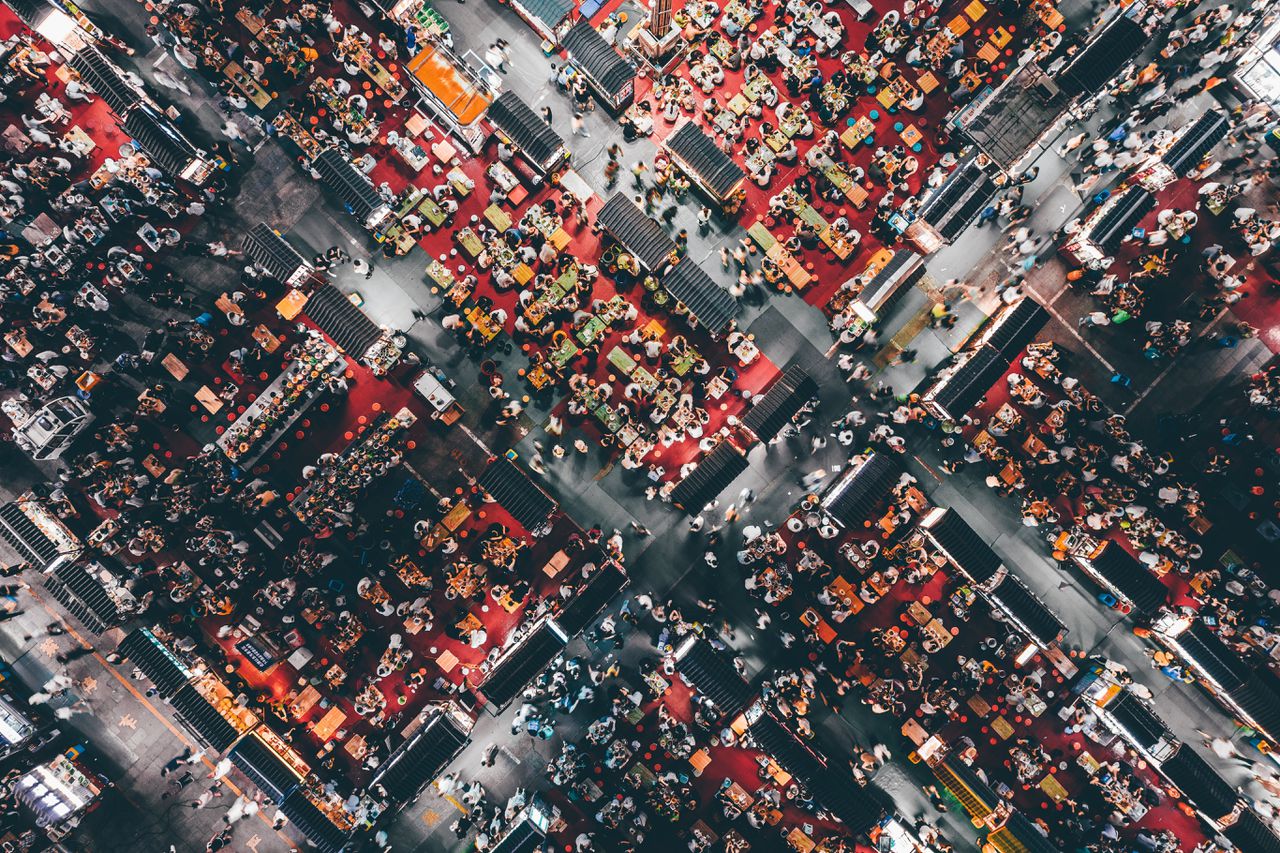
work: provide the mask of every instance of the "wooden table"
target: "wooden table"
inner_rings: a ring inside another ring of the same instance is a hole
[[[908,719],[901,727],[901,733],[917,746],[921,745],[927,740],[929,736],[926,730],[914,719]]]
[[[300,718],[304,716],[319,702],[321,695],[314,686],[309,685],[289,704],[289,709],[292,715],[296,718]]]
[[[253,339],[268,353],[273,353],[280,347],[280,340],[264,325],[258,324],[252,332]]]
[[[965,6],[963,11],[972,21],[977,22],[984,15],[987,10],[984,4],[978,0],[973,0],[969,4]]]
[[[256,108],[262,109],[271,103],[272,96],[235,61],[229,61],[223,68],[223,72],[228,78],[246,97]]]
[[[705,769],[712,761],[711,757],[707,749],[702,748],[689,757],[689,762],[693,769],[695,776],[700,776]]]
[[[450,674],[460,661],[450,650],[444,650],[436,659],[436,664],[445,672]]]
[[[928,624],[933,617],[928,608],[919,601],[912,601],[908,608],[908,614],[918,626]]]
[[[318,721],[313,729],[315,736],[323,742],[328,741],[346,720],[346,715],[340,708],[333,707]]]
[[[926,95],[930,93],[939,86],[939,81],[932,72],[926,71],[917,80],[917,86]]]
[[[1044,793],[1055,803],[1060,803],[1068,797],[1068,792],[1058,781],[1052,773],[1049,773],[1040,781],[1039,786]]]
[[[355,735],[348,740],[343,748],[356,760],[362,760],[368,751],[367,743],[365,739],[362,735]]]
[[[900,135],[905,145],[909,147],[922,141],[922,135],[915,125],[911,124],[906,126]]]
[[[281,318],[288,321],[295,319],[302,311],[308,299],[308,295],[296,289],[291,291],[277,303],[276,310]]]
[[[796,827],[787,835],[786,839],[791,848],[801,853],[811,853],[816,846],[814,840],[803,831],[800,827]]]
[[[19,356],[24,358],[30,354],[34,348],[32,344],[28,341],[25,330],[20,329],[7,332],[4,337],[6,342]]]
[[[189,370],[185,364],[175,355],[171,353],[166,355],[162,358],[161,363],[166,369],[176,380],[181,381],[188,375]]]
[[[224,405],[221,399],[206,385],[202,385],[200,389],[195,393],[195,400],[211,414],[215,414],[221,410]]]
[[[569,564],[569,558],[566,552],[562,550],[558,550],[548,561],[543,568],[543,573],[549,577],[553,578]]]

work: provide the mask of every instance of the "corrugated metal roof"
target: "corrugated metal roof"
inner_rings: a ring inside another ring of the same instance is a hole
[[[741,306],[736,298],[725,289],[721,287],[695,262],[686,257],[661,278],[662,285],[677,301],[685,306],[694,318],[713,335],[719,335],[729,328],[741,311]]]
[[[497,98],[490,106],[487,114],[489,119],[501,133],[510,139],[518,149],[537,165],[544,168],[565,151],[565,144],[562,138],[513,91],[509,90]]]
[[[583,68],[602,90],[615,96],[623,90],[626,84],[634,80],[636,73],[634,66],[620,55],[587,20],[583,18],[566,33],[561,42],[573,62]]]
[[[648,217],[625,193],[617,192],[609,199],[597,214],[597,223],[630,253],[635,255],[646,268],[655,272],[661,271],[667,264],[676,247],[674,242],[654,219]]]
[[[707,187],[718,200],[725,200],[745,180],[745,173],[729,155],[725,153],[707,133],[693,120],[685,120],[663,143],[682,168],[695,174]]]

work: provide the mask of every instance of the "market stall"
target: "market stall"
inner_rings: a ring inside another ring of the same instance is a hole
[[[82,82],[92,88],[117,116],[125,116],[136,106],[145,102],[154,106],[149,97],[127,80],[121,70],[94,44],[69,56],[67,63],[80,77]]]
[[[769,442],[787,426],[802,408],[818,395],[819,389],[817,382],[798,364],[794,364],[782,373],[769,389],[761,396],[757,396],[751,407],[742,417],[742,427],[762,442]]]
[[[568,30],[576,18],[576,4],[571,0],[509,0],[511,7],[549,44],[556,44]]]
[[[1002,579],[986,588],[986,595],[993,605],[1003,612],[1017,629],[1038,649],[1046,650],[1058,644],[1068,632],[1059,617],[1055,614],[1018,578],[1006,569]],[[1014,660],[1021,662],[1023,655],[1017,655]]]
[[[547,493],[533,482],[511,459],[504,456],[493,459],[478,480],[478,485],[531,534],[535,534],[546,528],[558,505]]]
[[[300,286],[315,273],[314,267],[289,243],[274,229],[264,223],[258,223],[245,235],[242,246],[245,257],[258,266],[261,270],[290,288]]]
[[[1162,155],[1161,162],[1170,169],[1173,174],[1179,177],[1189,176],[1196,170],[1209,152],[1228,135],[1231,121],[1221,111],[1211,109],[1202,113],[1192,124],[1181,131],[1173,145]]]
[[[86,771],[69,755],[60,753],[47,762],[36,766],[19,776],[13,783],[13,793],[18,803],[28,811],[35,825],[40,828],[58,827],[65,829],[97,799],[102,789],[98,779]]]
[[[285,797],[280,806],[280,813],[288,819],[290,824],[302,833],[309,843],[309,848],[322,853],[343,853],[354,830],[345,811],[332,807],[326,810],[306,788],[300,786]],[[341,819],[344,825],[335,824],[335,818]]]
[[[168,700],[175,714],[200,741],[218,753],[224,752],[244,733],[256,726],[258,719],[243,708],[236,710],[230,691],[210,674],[203,674],[193,683],[184,685]]]
[[[1007,364],[1012,363],[1040,331],[1049,319],[1049,312],[1031,297],[1025,295],[1015,302],[1004,305],[981,329],[975,338],[966,345],[970,348],[988,346],[997,351]]]
[[[928,224],[941,239],[949,243],[955,240],[981,212],[995,196],[998,188],[992,176],[985,167],[986,159],[982,154],[976,152],[964,158],[937,188],[929,191],[921,205],[916,219]]]
[[[126,617],[137,609],[138,603],[132,594],[107,567],[100,562],[95,561],[90,563],[68,562],[51,570],[45,577],[45,589],[94,634],[99,634],[123,622]]]
[[[694,121],[685,118],[663,142],[663,149],[669,153],[675,163],[689,176],[690,180],[712,199],[724,207],[735,207],[741,202],[740,191],[746,176],[742,168]]]
[[[919,526],[931,546],[944,556],[951,565],[973,583],[983,584],[995,577],[1003,567],[1002,561],[984,540],[974,531],[957,511],[951,508],[935,507],[927,512],[921,520]]]
[[[133,106],[124,117],[122,127],[157,168],[175,178],[179,178],[197,186],[205,184],[218,166],[216,160],[194,146],[167,117],[146,103],[138,103]]]
[[[615,50],[586,19],[581,19],[563,35],[561,43],[574,67],[583,74],[591,89],[608,110],[616,114],[627,108],[633,99],[636,73],[635,67]]]
[[[923,396],[921,402],[930,413],[944,421],[954,422],[979,403],[991,388],[1006,372],[1010,362],[992,347],[982,346],[957,355],[953,363],[938,374]]]
[[[704,639],[690,633],[677,648],[674,654],[676,672],[699,693],[711,700],[723,716],[733,717],[744,711],[753,700],[754,691],[725,656],[716,650]]]
[[[405,730],[404,739],[380,766],[371,781],[371,787],[379,785],[386,791],[391,800],[398,804],[411,804],[429,783],[443,772],[452,760],[471,742],[470,733],[473,721],[452,703],[425,708]]]
[[[1076,237],[1063,246],[1062,252],[1081,266],[1102,261],[1116,250],[1124,238],[1130,236],[1144,216],[1156,206],[1156,197],[1141,186],[1133,185],[1114,193],[1085,219]]]
[[[886,455],[872,452],[860,461],[851,462],[828,488],[821,501],[821,507],[829,518],[842,527],[861,527],[865,519],[871,518],[876,510],[889,496],[901,476],[899,468]]]
[[[349,297],[332,284],[325,284],[314,290],[306,300],[304,308],[306,314],[341,350],[372,369],[378,375],[384,375],[399,361],[402,351],[392,335],[372,321]]]
[[[162,699],[167,699],[175,694],[192,679],[193,673],[151,628],[138,628],[125,636],[117,648],[117,653],[127,659],[149,679]]]
[[[737,299],[726,289],[717,284],[703,269],[690,258],[684,258],[661,277],[661,285],[688,314],[691,320],[704,328],[714,337],[719,337],[729,330],[741,311],[741,306]]]
[[[568,160],[569,152],[563,139],[512,90],[501,94],[488,108],[487,118],[494,126],[500,137],[508,141],[543,178],[552,173]]]
[[[691,516],[700,515],[708,504],[732,484],[748,467],[746,455],[732,441],[725,439],[701,459],[696,467],[674,487],[671,493],[671,502]]]
[[[584,584],[577,588],[573,596],[555,616],[554,620],[566,636],[575,637],[584,631],[600,614],[628,585],[629,579],[621,564],[613,560],[608,560],[592,571]]]
[[[38,568],[49,571],[76,558],[83,549],[82,542],[51,509],[32,493],[28,492],[19,498],[0,507],[0,538],[8,542],[22,558]]]
[[[635,256],[641,265],[651,272],[660,273],[669,265],[676,249],[675,244],[658,223],[646,215],[631,199],[627,193],[617,191],[597,213],[596,223],[628,253]]]
[[[357,168],[338,148],[327,148],[313,159],[311,166],[321,177],[321,181],[367,229],[376,230],[392,212],[390,207],[381,197],[367,176]]]
[[[1168,589],[1146,567],[1115,541],[1098,539],[1080,529],[1062,532],[1055,544],[1055,549],[1066,554],[1070,559],[1114,598],[1118,606],[1140,618],[1152,616],[1167,601]]]
[[[264,727],[240,739],[228,755],[234,766],[240,770],[275,804],[280,804],[297,788],[309,771],[309,767],[294,750],[277,735]]]
[[[1138,19],[1146,10],[1146,3],[1134,3],[1121,10],[1072,57],[1071,61],[1055,78],[1055,82],[1071,97],[1092,96],[1100,92],[1148,42],[1148,36]]]
[[[570,638],[550,619],[541,619],[520,632],[520,636],[509,645],[492,665],[483,681],[474,689],[486,702],[486,710],[493,715],[498,715],[563,651]]]
[[[406,63],[415,86],[422,96],[422,102],[436,121],[449,133],[461,141],[474,153],[483,147],[486,134],[482,120],[494,98],[489,86],[471,69],[467,63],[438,41],[432,41],[421,46],[421,50]]]

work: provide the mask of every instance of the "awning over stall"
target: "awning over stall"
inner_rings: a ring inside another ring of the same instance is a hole
[[[440,775],[449,764],[470,741],[469,735],[450,712],[439,709],[431,709],[422,712],[430,717],[381,764],[372,780],[373,784],[381,784],[392,800],[402,803],[414,800],[428,784]]]
[[[1239,797],[1234,788],[1221,778],[1215,770],[1188,744],[1183,743],[1172,755],[1160,763],[1160,770],[1200,811],[1216,820],[1230,813],[1239,801]]]
[[[872,453],[859,464],[847,466],[822,498],[821,505],[831,519],[845,528],[861,528],[888,496],[900,477],[901,471],[892,461],[882,454]]]
[[[173,695],[169,701],[176,714],[203,743],[220,753],[229,748],[239,738],[239,733],[205,698],[192,684],[186,684]]]
[[[1151,614],[1167,600],[1168,588],[1140,562],[1114,541],[1109,541],[1103,547],[1100,553],[1088,561],[1102,580],[1115,592],[1131,603],[1135,611],[1140,614]]]
[[[1072,97],[1084,94],[1092,95],[1101,91],[1138,52],[1147,41],[1148,37],[1138,21],[1127,12],[1115,18],[1073,58],[1071,62],[1057,77],[1056,81],[1065,93]]]
[[[1000,558],[990,547],[969,525],[958,512],[951,508],[934,508],[921,520],[920,527],[933,546],[942,552],[954,567],[974,583],[980,585],[990,580],[999,572],[1003,564]]]
[[[973,820],[982,821],[994,812],[1001,803],[999,796],[983,781],[971,767],[954,757],[949,757],[935,766],[933,770],[936,777],[942,784],[960,803]]]
[[[990,600],[1015,622],[1015,626],[1028,635],[1028,639],[1043,649],[1054,645],[1066,635],[1066,628],[1058,617],[1011,572],[988,593]]]
[[[1001,828],[989,834],[988,841],[1001,853],[1060,853],[1059,849],[1033,822],[1020,812],[1014,812]]]
[[[348,842],[350,834],[336,825],[310,800],[302,789],[298,788],[286,797],[280,808],[281,813],[288,818],[290,823],[305,836],[313,849],[323,853],[340,853]]]
[[[585,73],[599,94],[608,101],[610,106],[617,106],[629,98],[634,91],[635,68],[614,49],[586,19],[582,19],[567,32],[561,41],[561,45],[567,52],[572,62]]]
[[[311,266],[299,252],[278,233],[265,223],[259,223],[246,233],[242,245],[245,256],[272,277],[288,286],[296,280],[310,275],[313,270]]]
[[[486,701],[489,712],[496,715],[516,698],[564,649],[569,639],[552,620],[543,620],[530,630],[518,644],[506,650],[490,671],[486,679],[477,687],[477,691]]]
[[[1156,199],[1149,191],[1134,185],[1109,203],[1107,210],[1089,230],[1088,237],[1091,241],[1106,250],[1111,251],[1118,247],[1123,238],[1129,235],[1147,213],[1155,207]]]
[[[620,563],[610,560],[595,570],[554,619],[566,636],[575,637],[583,631],[629,583],[629,578]]]
[[[1225,829],[1223,835],[1244,853],[1280,853],[1280,839],[1255,811],[1243,810],[1235,823]]]
[[[333,284],[325,284],[316,289],[307,300],[304,309],[307,316],[337,345],[354,358],[361,358],[369,348],[383,336],[383,330]]]
[[[124,117],[132,107],[142,103],[142,99],[135,87],[128,83],[116,65],[102,53],[98,46],[89,46],[72,54],[67,59],[68,65],[80,76],[81,80],[95,91],[118,117]]]
[[[45,586],[52,596],[57,600],[88,629],[98,635],[122,621],[122,616],[114,600],[96,574],[82,563],[66,563],[45,577]]]
[[[1173,641],[1185,659],[1219,690],[1229,695],[1243,685],[1251,675],[1251,670],[1236,652],[1232,651],[1206,624],[1195,618],[1186,630],[1176,636]]]
[[[322,183],[333,193],[362,221],[368,219],[373,212],[384,205],[382,198],[368,178],[337,148],[327,148],[314,158],[312,166],[321,176]]]
[[[28,499],[16,500],[0,506],[0,535],[22,558],[42,570],[66,555],[60,549],[58,544],[41,530],[23,508],[29,508]]]
[[[690,634],[675,651],[676,671],[699,693],[711,700],[724,716],[736,717],[751,703],[754,692],[738,672],[727,655],[716,651],[707,640]]]
[[[1004,360],[1006,364],[1010,364],[1028,344],[1032,342],[1048,320],[1049,314],[1037,301],[1029,296],[1024,296],[1016,302],[1002,309],[981,333],[982,342],[996,350]]]
[[[563,139],[513,91],[509,90],[498,97],[489,107],[487,117],[501,134],[506,137],[536,166],[545,171],[565,156],[566,148]]]
[[[949,242],[955,240],[989,203],[998,189],[992,177],[978,163],[976,153],[965,158],[938,188],[930,192],[922,204],[918,218],[923,220],[935,229],[941,237]]]
[[[667,138],[663,144],[672,156],[673,160],[717,201],[725,201],[741,186],[745,178],[745,171],[695,122],[686,118]]]
[[[1162,162],[1170,168],[1176,175],[1184,177],[1191,174],[1213,147],[1225,138],[1230,128],[1230,121],[1219,111],[1210,109],[1203,113],[1190,127],[1186,128],[1162,158]]]
[[[721,287],[697,264],[691,259],[686,257],[661,278],[662,287],[688,310],[689,314],[713,336],[723,335],[741,311],[741,306],[736,298],[725,289]]]
[[[182,135],[168,118],[156,112],[148,104],[136,104],[126,115],[122,124],[124,129],[158,169],[174,177],[185,177],[192,164],[201,160],[201,153]]]
[[[1128,690],[1123,690],[1105,705],[1105,710],[1120,726],[1130,741],[1144,750],[1149,754],[1158,749],[1161,743],[1172,743],[1174,737],[1162,720],[1157,716],[1143,700]]]
[[[654,219],[648,217],[624,192],[617,192],[609,199],[597,214],[596,223],[628,252],[634,255],[649,271],[660,272],[668,263],[676,247],[674,242]]]
[[[239,741],[229,754],[234,765],[253,781],[272,802],[279,804],[296,788],[300,780],[299,775],[290,767],[265,743],[256,735],[251,733]]]
[[[406,67],[413,77],[449,115],[457,126],[464,129],[481,119],[493,100],[492,96],[470,75],[458,68],[448,51],[439,45],[428,43],[423,45],[421,51],[406,63]]]
[[[751,407],[742,417],[742,426],[761,441],[770,441],[787,425],[803,406],[818,395],[819,385],[797,363],[784,371],[764,395],[757,398]]]
[[[729,441],[721,441],[671,492],[672,503],[685,511],[688,515],[695,516],[701,513],[705,507],[732,483],[749,466],[745,454]]]
[[[189,682],[191,674],[185,665],[147,628],[140,628],[125,636],[117,648],[117,653],[127,659],[151,681],[161,698],[168,699]]]
[[[557,504],[512,461],[503,455],[492,461],[479,478],[478,485],[530,532],[536,531],[547,523],[557,508]]]
[[[1001,168],[1011,169],[1033,150],[1045,146],[1052,127],[1066,111],[1069,100],[1039,66],[1032,62],[1018,67],[997,88],[986,95],[980,94],[959,112],[957,122],[966,135]]]
[[[934,414],[947,420],[956,421],[980,402],[1008,368],[1010,361],[992,347],[982,346],[959,357],[960,361],[945,370],[924,395],[923,402]]]

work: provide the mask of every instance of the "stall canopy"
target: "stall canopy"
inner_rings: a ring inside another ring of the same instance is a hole
[[[656,272],[665,267],[677,246],[656,221],[645,215],[625,193],[617,192],[607,201],[597,215],[597,224],[604,230],[628,252],[634,255],[648,269]]]
[[[818,395],[819,385],[797,364],[788,368],[762,397],[758,398],[742,419],[742,426],[762,441],[770,441],[785,427],[804,405]]]
[[[115,602],[96,575],[80,563],[67,563],[58,568],[51,574],[45,577],[45,586],[52,596],[57,600],[87,628],[98,635],[122,621],[122,616]]]
[[[276,804],[280,804],[298,786],[299,776],[272,749],[257,736],[250,734],[239,741],[229,754],[233,764],[247,776]]]
[[[1091,228],[1088,235],[1090,240],[1107,251],[1111,251],[1118,247],[1122,239],[1130,234],[1142,219],[1156,205],[1156,198],[1146,190],[1136,186],[1128,188],[1119,199],[1115,200],[1107,211]]]
[[[942,551],[951,563],[974,583],[980,585],[992,579],[1003,566],[1001,559],[955,510],[950,508],[932,510],[922,521],[921,527],[934,546]]]
[[[960,363],[948,369],[925,394],[924,402],[947,420],[955,421],[980,402],[1008,368],[1010,361],[992,347],[982,346],[961,357]]]
[[[1248,853],[1280,853],[1280,838],[1273,832],[1256,812],[1244,809],[1240,814],[1236,822],[1224,830],[1223,834],[1239,849]]]
[[[1280,681],[1270,669],[1264,667],[1251,673],[1240,686],[1230,692],[1230,697],[1252,725],[1263,735],[1274,743],[1280,736]]]
[[[353,357],[359,358],[384,335],[383,330],[375,323],[343,293],[331,284],[326,284],[313,291],[303,308],[307,316],[338,346]]]
[[[746,457],[737,447],[728,441],[721,441],[671,492],[672,502],[691,516],[696,516],[749,466]]]
[[[407,67],[414,79],[447,114],[448,118],[460,129],[468,128],[483,117],[493,99],[480,81],[458,66],[466,64],[460,59],[455,60],[447,49],[438,44],[426,44],[421,51],[408,61]]]
[[[995,195],[997,187],[992,178],[977,162],[978,155],[974,153],[965,158],[951,173],[940,187],[930,193],[921,206],[919,217],[933,227],[944,240],[953,241],[978,215]]]
[[[1230,695],[1243,685],[1252,673],[1246,663],[1200,620],[1194,620],[1187,629],[1177,636],[1175,640],[1183,656],[1221,690]]]
[[[1090,564],[1100,577],[1116,592],[1131,603],[1135,611],[1140,614],[1151,614],[1167,600],[1167,588],[1145,566],[1114,541],[1108,541],[1098,555],[1090,560]]]
[[[310,844],[310,848],[323,853],[341,853],[349,839],[349,833],[338,827],[310,800],[300,787],[288,795],[280,806],[281,813],[289,819],[290,823],[304,835]]]
[[[1205,112],[1188,128],[1179,137],[1161,159],[1178,176],[1187,176],[1198,166],[1206,154],[1220,142],[1227,135],[1230,125],[1229,120],[1220,112],[1212,109]]]
[[[952,795],[957,799],[968,814],[976,821],[983,820],[994,812],[1001,800],[973,769],[962,761],[950,757],[933,767],[935,776]]]
[[[173,695],[169,701],[176,714],[201,740],[215,751],[220,753],[231,747],[240,734],[200,693],[192,684],[186,684]]]
[[[535,626],[518,644],[503,655],[477,690],[485,700],[489,711],[496,715],[520,694],[530,682],[542,672],[566,647],[568,639],[553,622],[546,620]]]
[[[532,17],[543,25],[547,31],[554,31],[573,11],[576,4],[571,0],[518,0],[520,6]]]
[[[544,171],[565,155],[565,144],[562,138],[513,91],[509,90],[501,95],[489,106],[488,117],[495,127],[515,145],[535,165]]]
[[[996,350],[1007,363],[1011,363],[1036,336],[1048,320],[1049,314],[1036,300],[1028,296],[1024,296],[1017,302],[1003,309],[987,330],[983,334],[984,343]]]
[[[557,508],[557,504],[512,461],[503,455],[490,463],[479,479],[479,486],[529,531],[533,532],[545,525]]]
[[[993,831],[988,837],[989,843],[1001,853],[1059,853],[1059,848],[1033,822],[1020,812],[1014,812],[1000,829]]]
[[[677,672],[699,693],[709,698],[725,716],[736,717],[752,702],[753,691],[726,656],[717,651],[704,639],[691,635],[679,647],[675,654]]]
[[[989,595],[994,604],[1015,620],[1028,635],[1028,639],[1042,648],[1052,646],[1063,638],[1067,632],[1061,620],[1013,574],[1009,573],[990,591]]]
[[[828,515],[838,524],[844,527],[861,528],[864,521],[870,518],[877,508],[888,496],[900,477],[900,472],[897,466],[884,455],[872,453],[859,464],[848,466],[822,498],[821,505]]]
[[[1027,63],[1019,68],[988,96],[981,96],[961,112],[958,122],[967,136],[1002,168],[1010,169],[1040,143],[1067,108],[1068,101],[1059,88],[1035,63]]]
[[[717,284],[693,259],[685,258],[662,277],[662,287],[687,309],[692,317],[712,335],[717,336],[723,334],[741,312],[741,306],[736,298]]]
[[[125,116],[132,107],[143,102],[136,89],[126,81],[116,66],[95,46],[90,46],[71,55],[68,59],[68,63],[84,82],[96,92],[117,116]]]
[[[14,501],[0,506],[0,536],[14,548],[22,558],[39,568],[45,568],[63,556],[57,543],[47,536],[25,513],[20,502]]]
[[[1175,739],[1164,723],[1148,706],[1142,699],[1127,690],[1123,690],[1116,697],[1106,704],[1105,709],[1127,733],[1132,742],[1150,754],[1163,742],[1168,744]]]
[[[679,166],[688,173],[718,201],[726,200],[741,186],[745,178],[745,173],[698,124],[691,120],[685,120],[665,141],[665,146]]]
[[[1095,94],[1104,88],[1138,52],[1147,41],[1147,35],[1136,19],[1131,17],[1132,11],[1117,17],[1109,24],[1076,55],[1073,60],[1057,77],[1057,81],[1062,90],[1072,97]],[[1139,3],[1135,6],[1141,9],[1143,4]]]
[[[767,711],[761,710],[759,716],[748,725],[748,732],[760,750],[772,758],[785,770],[808,786],[822,774],[826,767],[822,759],[794,734],[784,726]]]
[[[392,800],[399,802],[408,802],[416,798],[423,788],[438,776],[470,741],[469,733],[464,731],[452,714],[437,709],[429,712],[434,715],[421,726],[381,765],[372,781],[383,786]]]
[[[149,629],[139,628],[125,636],[117,648],[117,653],[126,658],[150,680],[162,698],[167,699],[189,682],[190,672]]]
[[[383,204],[383,200],[368,178],[336,148],[327,148],[314,158],[312,166],[321,176],[322,183],[332,192],[361,220],[365,220]]]
[[[633,88],[636,69],[614,49],[587,20],[582,19],[566,33],[561,42],[573,63],[583,70],[602,94],[613,104],[624,100]]]
[[[310,265],[297,250],[272,228],[264,223],[258,223],[245,235],[242,246],[245,256],[277,280],[287,284],[299,273],[309,273],[311,269]]]
[[[546,832],[531,816],[526,809],[494,845],[490,849],[490,853],[540,853],[546,850]]]
[[[555,622],[567,636],[574,637],[581,633],[629,583],[629,578],[619,563],[610,560],[596,570],[555,618]]]
[[[172,176],[181,176],[195,162],[201,159],[201,154],[177,129],[168,118],[158,113],[146,104],[138,104],[128,112],[123,122],[123,128],[138,145],[156,167]]]
[[[1239,797],[1234,788],[1230,785],[1188,744],[1183,742],[1175,752],[1160,764],[1161,771],[1200,811],[1216,820],[1230,813],[1238,803]]]
[[[882,315],[890,309],[905,292],[924,276],[926,270],[924,258],[915,252],[900,247],[893,256],[864,286],[856,299],[877,314]]]
[[[811,784],[811,790],[819,803],[843,822],[855,836],[869,831],[893,812],[893,802],[886,792],[873,783],[860,788],[850,774],[828,766]]]

